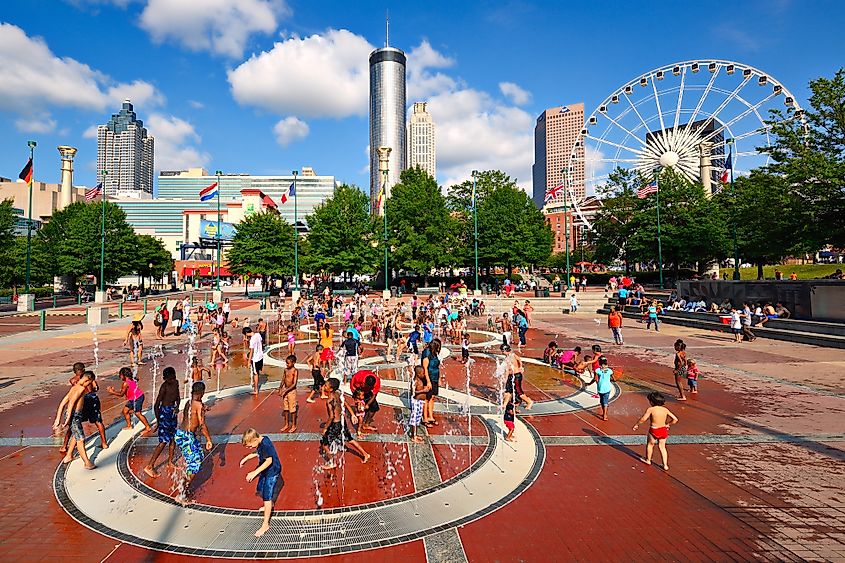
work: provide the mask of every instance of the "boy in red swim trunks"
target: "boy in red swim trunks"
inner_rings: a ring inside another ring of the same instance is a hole
[[[648,396],[648,400],[651,405],[637,423],[633,426],[633,430],[637,430],[639,425],[649,420],[650,426],[647,437],[646,458],[640,457],[641,461],[651,466],[654,444],[657,443],[660,450],[663,463],[663,470],[669,471],[668,460],[668,453],[666,449],[666,441],[668,437],[669,426],[678,422],[678,418],[664,406],[664,397],[658,392],[651,392]]]

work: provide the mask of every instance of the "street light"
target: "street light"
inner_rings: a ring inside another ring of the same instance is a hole
[[[477,209],[477,180],[479,173],[476,169],[471,172],[473,182],[472,193],[472,204],[474,223],[474,246],[475,268],[474,267],[475,275],[475,293],[479,293],[479,280],[478,257],[478,232]]]
[[[295,289],[298,293],[300,289],[299,284],[298,261],[298,216],[296,183],[298,174],[297,170],[292,170],[293,180],[294,211],[295,244],[294,250],[295,282]]]
[[[217,218],[216,241],[217,260],[216,277],[216,290],[221,291],[220,281],[221,255],[221,206],[220,202],[221,196],[221,182],[220,178],[223,172],[218,169],[215,173],[217,178]]]
[[[105,223],[106,213],[106,197],[107,185],[106,181],[108,173],[107,169],[102,171],[103,179],[103,185],[101,199],[101,246],[100,269],[100,291],[104,293],[104,266],[105,244],[106,236],[105,231],[106,221]]]
[[[27,234],[26,264],[25,285],[25,292],[28,294],[30,290],[31,268],[31,243],[32,221],[32,190],[34,174],[34,150],[37,145],[37,141],[31,140],[27,142],[30,151],[30,166],[29,191]]]
[[[731,222],[733,243],[734,265],[733,280],[737,281],[741,279],[739,267],[738,245],[737,240],[736,217],[734,213],[734,217]],[[734,186],[734,176],[732,158],[734,139],[726,139],[725,143],[729,148],[729,161],[731,161],[730,172],[730,185],[731,195],[735,202],[736,196]]]
[[[564,287],[569,287],[571,274],[569,248],[569,239],[570,235],[568,223],[568,180],[568,167],[561,168],[561,173],[563,181],[564,197],[564,219],[565,241],[566,273],[566,275]],[[564,291],[564,298],[567,291]]]

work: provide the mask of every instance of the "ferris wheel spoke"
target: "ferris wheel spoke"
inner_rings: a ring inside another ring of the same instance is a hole
[[[689,120],[681,133],[682,139],[686,139],[692,135],[691,126],[695,121],[697,116],[701,109],[708,95],[713,88],[716,79],[720,71],[721,67],[717,66],[710,78]]]
[[[686,66],[684,66],[682,72],[681,77],[681,81],[680,86],[678,90],[678,100],[676,108],[673,128],[674,132],[678,130],[679,121],[682,105],[684,89],[686,74]]]
[[[732,119],[726,122],[702,139],[702,143],[714,137],[726,129],[729,130],[730,126],[739,121],[753,112],[754,112],[765,103],[772,99],[776,94],[771,94],[753,106],[749,106],[746,110],[736,116]]]
[[[617,143],[602,138],[598,138],[588,134],[587,133],[586,137],[598,143],[605,144],[619,148],[630,152],[639,155],[643,154],[641,150],[635,149],[622,144]]]
[[[622,125],[616,120],[609,115],[605,114],[604,116],[615,125],[624,131],[632,138],[639,142],[645,147],[648,145],[634,133],[627,128]]]
[[[664,121],[658,93],[656,86],[656,82],[653,75],[651,75],[651,80],[657,112],[661,129],[660,133],[663,138],[666,150],[669,150],[669,143],[667,137],[666,129]]]

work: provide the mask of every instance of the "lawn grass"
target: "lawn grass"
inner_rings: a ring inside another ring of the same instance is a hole
[[[774,279],[774,272],[777,267],[783,274],[783,279],[788,280],[790,273],[794,271],[798,275],[798,279],[801,280],[822,278],[834,273],[837,268],[845,268],[842,264],[808,264],[804,265],[792,265],[764,266],[764,279]],[[757,280],[757,267],[751,268],[740,268],[741,279],[746,280]],[[733,272],[733,268],[721,268],[720,274],[727,273],[728,279],[732,279]]]

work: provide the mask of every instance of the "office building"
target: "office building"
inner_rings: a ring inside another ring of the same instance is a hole
[[[125,100],[119,112],[113,115],[107,124],[98,126],[97,131],[98,152],[97,157],[97,181],[103,183],[108,197],[114,197],[147,199],[153,196],[154,140],[148,133],[141,120],[138,120],[132,104],[129,100]]]
[[[412,168],[417,166],[428,172],[432,177],[436,178],[435,128],[431,115],[428,111],[426,102],[418,102],[413,104],[412,112],[407,130],[407,150],[408,166]]]
[[[372,208],[375,212],[375,204],[383,181],[379,169],[378,147],[391,147],[388,163],[387,186],[386,193],[389,198],[390,187],[399,182],[400,174],[407,167],[406,152],[406,54],[398,48],[386,47],[374,50],[369,57],[370,83],[369,97],[370,109],[370,129],[369,140],[370,162],[370,192]]]
[[[575,159],[571,157],[580,133],[584,126],[584,104],[581,103],[547,109],[538,117],[535,127],[535,161],[532,169],[533,183],[533,200],[539,209],[546,204],[562,203],[564,198],[564,190],[560,188],[549,202],[545,201],[545,192],[558,186],[566,186],[567,182],[571,181],[569,198],[573,192],[576,199],[585,197],[585,161],[583,144],[576,148]],[[561,172],[564,168],[572,168],[569,177]]]

